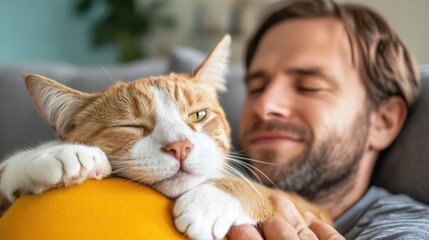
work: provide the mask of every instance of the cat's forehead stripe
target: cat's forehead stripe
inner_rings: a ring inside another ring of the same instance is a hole
[[[116,97],[115,101],[119,101],[120,109],[123,111],[127,112],[127,116],[126,116],[129,120],[134,119],[141,122],[151,125],[150,123],[154,121],[154,113],[155,107],[153,101],[152,103],[153,96],[152,92],[147,90],[147,82],[143,81],[139,81],[129,85],[122,90],[125,92],[120,92]]]
[[[142,101],[138,99],[138,96],[134,96],[132,96],[132,108],[134,117],[139,119],[143,117],[144,115],[142,110],[143,110],[140,103]],[[143,96],[139,96],[140,97],[145,97]]]
[[[151,89],[154,95],[154,97],[156,108],[156,119],[159,120],[165,120],[170,119],[170,121],[175,120],[179,120],[180,118],[180,114],[173,100],[168,93],[166,93],[163,89],[156,87],[151,87]]]
[[[185,92],[183,93],[184,99],[185,100],[187,105],[190,106],[188,105],[192,105],[194,104],[193,99],[190,92]]]
[[[179,140],[186,139],[192,143],[193,141],[192,131],[187,124],[182,118],[180,113],[175,102],[169,94],[162,89],[153,86],[151,89],[154,95],[156,118],[156,125],[153,131],[152,137],[155,139],[159,139],[164,144],[174,142]]]
[[[157,87],[167,95],[171,98],[179,112],[184,111],[190,106],[192,106],[195,102],[193,91],[192,92],[189,84],[189,80],[181,79],[176,76],[170,76],[174,78],[158,79],[161,81],[154,81],[154,84],[152,85]]]

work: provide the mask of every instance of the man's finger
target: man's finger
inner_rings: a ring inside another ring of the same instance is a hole
[[[286,196],[276,195],[271,198],[272,203],[274,204],[275,208],[287,222],[293,226],[296,230],[300,239],[305,240],[310,239],[317,239],[316,235],[308,228],[304,220],[293,203],[293,202],[289,200]]]
[[[230,230],[228,236],[229,239],[232,240],[263,240],[262,236],[260,234],[255,227],[252,226],[247,224],[242,224],[244,225],[233,226]]]
[[[299,240],[298,234],[295,228],[290,224],[283,219],[278,217],[273,217],[267,221],[263,224],[263,229],[266,240],[282,239],[295,240]]]
[[[330,225],[317,220],[314,220],[310,225],[309,227],[316,235],[320,240],[345,240],[345,238],[340,234],[331,226]]]

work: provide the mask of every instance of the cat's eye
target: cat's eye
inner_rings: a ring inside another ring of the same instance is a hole
[[[205,119],[207,115],[207,111],[205,110],[200,110],[202,111],[198,111],[193,113],[188,116],[188,121],[191,123],[196,123],[201,121]]]

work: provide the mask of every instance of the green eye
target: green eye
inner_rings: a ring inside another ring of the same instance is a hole
[[[188,116],[188,121],[191,123],[196,123],[201,121],[204,120],[207,115],[207,111],[205,110],[201,110],[203,111],[198,111],[193,113]]]

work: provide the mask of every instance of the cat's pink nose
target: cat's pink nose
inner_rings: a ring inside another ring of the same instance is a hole
[[[179,141],[173,142],[166,145],[162,148],[162,150],[171,155],[181,162],[185,160],[192,147],[192,144],[187,140],[181,140]]]

